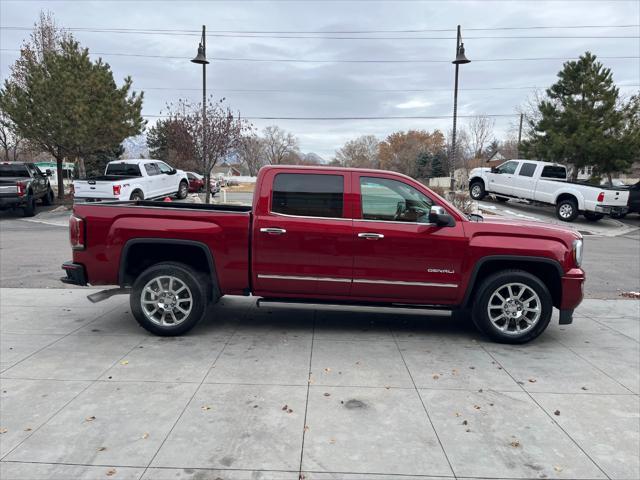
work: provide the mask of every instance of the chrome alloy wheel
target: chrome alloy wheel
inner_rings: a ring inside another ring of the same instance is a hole
[[[561,217],[565,219],[570,218],[573,214],[573,210],[574,210],[572,205],[566,203],[562,205],[561,205],[558,212]]]
[[[482,192],[480,185],[476,184],[472,187],[471,192],[471,194],[473,198],[479,198]]]
[[[191,290],[183,281],[176,277],[172,276],[159,276],[150,280],[144,287],[141,294],[141,305],[145,316],[152,322],[161,326],[174,326],[178,325],[188,318],[193,306],[193,299]]]
[[[183,182],[182,181],[179,187],[179,195],[181,198],[185,198],[187,196],[188,192],[188,185]]]
[[[498,287],[491,295],[487,306],[488,316],[492,324],[503,333],[510,335],[520,335],[532,329],[538,322],[542,313],[542,307],[540,299],[537,293],[530,287],[522,283],[510,283]]]

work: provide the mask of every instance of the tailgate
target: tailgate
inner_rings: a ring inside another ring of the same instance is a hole
[[[596,203],[609,206],[617,206],[622,207],[627,205],[629,194],[629,190],[621,190],[610,189],[606,190],[601,190],[601,192],[604,192],[604,199]]]
[[[112,200],[117,199],[113,192],[113,186],[120,183],[118,182],[97,181],[89,180],[90,181],[82,180],[73,181],[74,191],[74,198],[91,198],[108,199]]]

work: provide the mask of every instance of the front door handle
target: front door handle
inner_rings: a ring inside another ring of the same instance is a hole
[[[281,235],[286,233],[286,230],[281,228],[274,228],[270,227],[268,228],[260,228],[260,232],[275,235]]]
[[[367,239],[372,240],[376,240],[385,238],[383,234],[367,232],[361,232],[363,233],[358,233],[358,237]]]

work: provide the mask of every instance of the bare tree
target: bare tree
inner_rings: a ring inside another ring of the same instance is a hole
[[[335,159],[338,164],[342,166],[360,168],[379,168],[379,141],[374,135],[364,135],[345,143],[343,147],[336,151]]]
[[[474,117],[470,120],[468,129],[469,131],[469,139],[474,158],[481,158],[485,152],[485,149],[493,137],[493,130],[495,125],[495,121],[486,115],[479,115]]]
[[[7,161],[17,161],[20,153],[20,145],[23,141],[23,140],[16,131],[15,127],[12,121],[6,116],[4,112],[0,110],[0,148],[2,148],[2,160]]]
[[[248,169],[250,176],[256,176],[259,170],[265,164],[265,149],[264,140],[255,134],[243,136],[237,149],[240,159]]]
[[[290,161],[293,153],[298,153],[298,142],[296,137],[290,132],[286,132],[277,126],[267,126],[263,131],[264,144],[265,150],[265,157],[267,162],[272,165],[280,165]]]
[[[193,149],[198,160],[200,169],[204,173],[206,190],[205,202],[210,203],[210,190],[209,186],[211,171],[218,161],[224,158],[233,150],[238,149],[243,134],[251,129],[251,125],[242,119],[239,114],[234,114],[229,107],[224,105],[224,98],[216,102],[211,96],[206,105],[206,121],[203,120],[202,104],[192,104],[180,99],[177,104],[168,106],[169,117],[174,121],[179,123],[183,126],[175,131],[176,148]]]

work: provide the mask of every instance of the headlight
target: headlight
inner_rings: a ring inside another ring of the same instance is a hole
[[[579,239],[573,241],[573,255],[576,267],[581,267],[583,248],[583,240]]]

